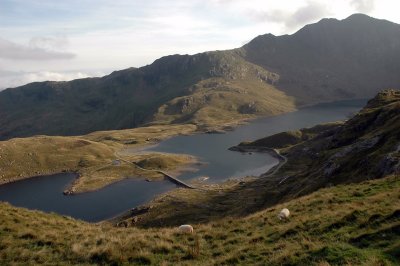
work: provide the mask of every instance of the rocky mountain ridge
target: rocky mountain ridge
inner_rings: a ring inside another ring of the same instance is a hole
[[[203,129],[264,115],[272,115],[293,110],[307,104],[344,99],[372,97],[381,87],[400,87],[400,77],[397,72],[400,67],[400,26],[392,22],[376,19],[360,14],[355,14],[344,20],[324,19],[317,23],[305,27],[292,35],[274,36],[270,34],[259,36],[241,48],[224,51],[207,52],[194,55],[173,55],[160,58],[150,65],[139,68],[131,68],[114,72],[105,77],[75,80],[68,82],[37,82],[0,92],[0,139],[29,136],[38,134],[55,135],[77,135],[100,130],[132,128],[148,124],[192,123]]]

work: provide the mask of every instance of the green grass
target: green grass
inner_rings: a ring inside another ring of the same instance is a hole
[[[132,227],[124,228],[115,228],[106,223],[98,224],[90,224],[54,214],[48,214],[13,207],[5,203],[0,204],[2,215],[0,222],[0,261],[5,264],[27,265],[31,264],[96,265],[125,265],[129,264],[154,265],[280,265],[397,265],[400,261],[400,177],[390,176],[385,178],[356,184],[339,186],[320,190],[309,195],[242,217],[227,217],[204,224],[194,224],[195,235],[179,235],[175,226],[145,229]],[[278,220],[277,215],[282,207],[290,208],[291,214],[290,220],[283,222]]]

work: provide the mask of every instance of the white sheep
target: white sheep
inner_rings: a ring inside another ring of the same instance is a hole
[[[278,218],[281,220],[286,220],[288,219],[290,215],[290,211],[286,208],[282,209],[278,215]]]
[[[192,226],[190,225],[182,225],[178,227],[179,231],[179,232],[184,233],[192,234],[194,230]]]

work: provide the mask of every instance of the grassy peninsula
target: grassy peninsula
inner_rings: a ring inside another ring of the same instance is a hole
[[[140,148],[146,145],[155,144],[161,140],[174,135],[192,133],[196,127],[192,125],[177,125],[175,126],[153,126],[127,130],[96,132],[88,135],[72,137],[50,136],[38,136],[26,138],[16,138],[6,141],[0,141],[0,184],[6,183],[34,176],[65,172],[77,172],[79,177],[68,190],[68,193],[77,193],[95,190],[127,177],[145,177],[151,180],[163,178],[158,172],[145,171],[135,166],[135,163],[154,162],[145,164],[148,169],[171,171],[177,171],[196,162],[196,159],[188,155],[151,153],[128,153],[123,151],[127,148],[131,149]]]

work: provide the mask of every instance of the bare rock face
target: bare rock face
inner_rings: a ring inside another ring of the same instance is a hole
[[[255,114],[259,112],[260,112],[260,110],[256,102],[252,102],[247,104],[241,105],[238,109],[239,113],[244,114]]]
[[[377,173],[381,176],[384,176],[390,174],[400,174],[400,143],[394,150],[393,152],[388,154],[379,162],[378,167],[377,167],[379,172]]]
[[[351,153],[359,152],[373,147],[374,146],[379,142],[380,138],[379,136],[375,136],[374,138],[367,139],[360,141],[357,142],[346,147],[342,149],[338,152],[331,156],[330,160],[333,160],[337,158],[341,158]]]
[[[328,161],[324,166],[323,168],[323,172],[324,176],[329,177],[333,176],[338,169],[340,168],[340,165],[332,161]]]
[[[394,157],[391,155],[387,155],[381,160],[378,166],[381,176],[384,176],[390,174],[396,173],[400,173],[400,163],[399,159]]]

